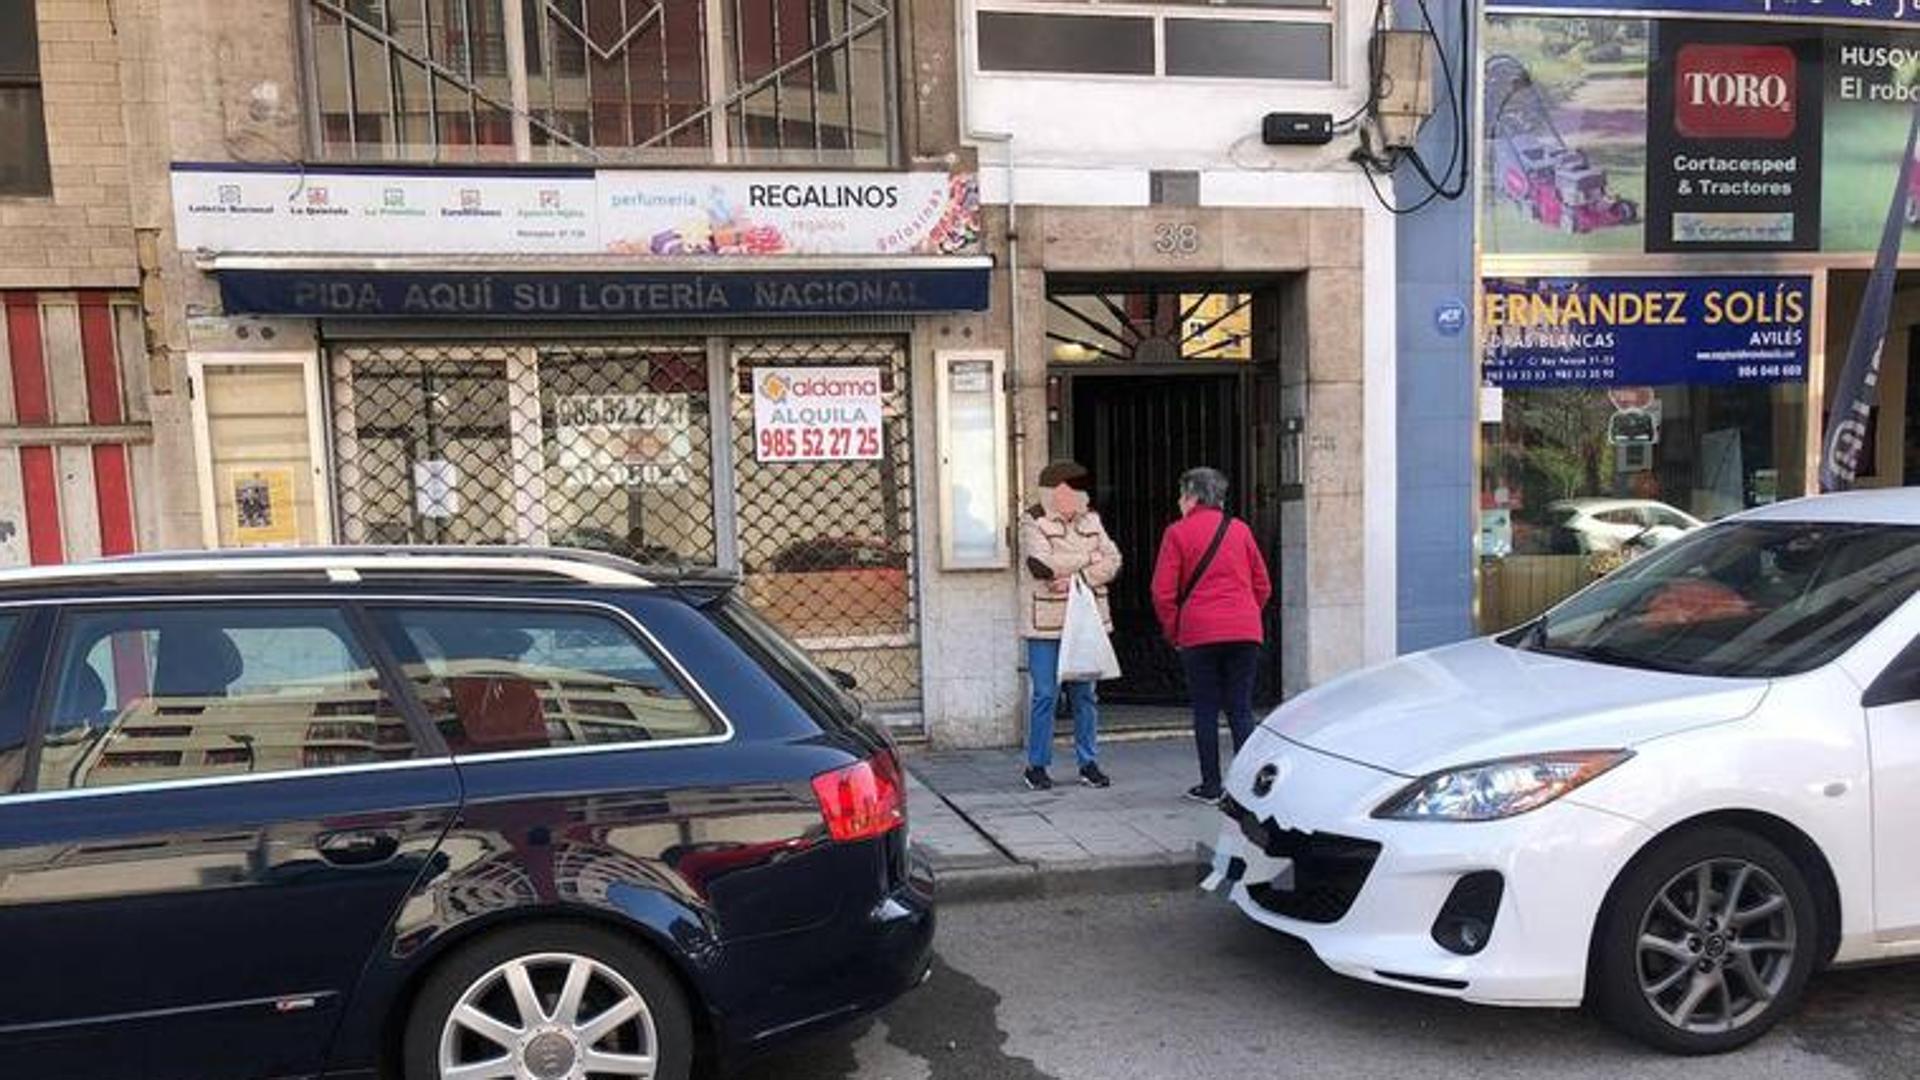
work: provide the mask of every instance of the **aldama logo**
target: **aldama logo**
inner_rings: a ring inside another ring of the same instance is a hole
[[[1776,140],[1789,138],[1795,130],[1797,99],[1797,60],[1792,48],[1779,45],[1761,45],[1693,43],[1682,46],[1676,57],[1674,128],[1684,137],[1702,139],[1727,139],[1742,138]]]

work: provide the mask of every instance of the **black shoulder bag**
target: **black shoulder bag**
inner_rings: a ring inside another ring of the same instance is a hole
[[[1185,605],[1218,552],[1233,519],[1222,511],[1220,523],[1209,544],[1191,575],[1176,595],[1176,616],[1173,633],[1176,644]]]

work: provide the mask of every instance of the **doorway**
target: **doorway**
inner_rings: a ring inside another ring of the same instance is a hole
[[[1163,281],[1117,285],[1099,282],[1050,283],[1048,335],[1052,349],[1048,388],[1051,456],[1077,460],[1093,473],[1093,503],[1124,558],[1124,571],[1110,589],[1115,648],[1124,675],[1101,686],[1102,700],[1122,705],[1180,706],[1188,700],[1179,658],[1163,636],[1152,607],[1150,584],[1162,532],[1177,516],[1178,479],[1185,470],[1201,465],[1219,468],[1229,477],[1228,511],[1248,522],[1278,582],[1279,533],[1278,424],[1280,385],[1274,293],[1258,287]],[[1260,705],[1280,699],[1278,592],[1265,614],[1267,642],[1255,691]],[[1165,721],[1184,724],[1183,713],[1168,712]]]

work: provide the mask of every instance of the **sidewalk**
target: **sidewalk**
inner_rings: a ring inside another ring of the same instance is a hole
[[[1193,744],[1188,736],[1103,743],[1100,760],[1114,784],[1103,790],[1080,786],[1069,749],[1059,748],[1052,772],[1057,786],[1049,792],[1028,791],[1023,784],[1024,753],[1020,748],[912,753],[907,756],[911,840],[930,858],[939,877],[942,897],[952,902],[1069,893],[1141,891],[1190,887],[1202,877],[1202,846],[1211,847],[1222,819],[1216,809],[1182,800],[1183,792],[1198,780]]]

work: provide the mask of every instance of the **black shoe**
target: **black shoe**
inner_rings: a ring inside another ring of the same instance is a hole
[[[1203,784],[1188,789],[1184,794],[1184,798],[1190,801],[1203,804],[1217,804],[1223,796],[1222,790],[1218,788],[1210,788]]]
[[[1037,791],[1049,790],[1054,786],[1049,774],[1045,769],[1037,767],[1028,767],[1023,774],[1024,782],[1029,789]]]
[[[1096,763],[1088,763],[1080,768],[1079,775],[1081,784],[1095,788],[1108,788],[1111,784],[1111,780],[1099,767]]]

